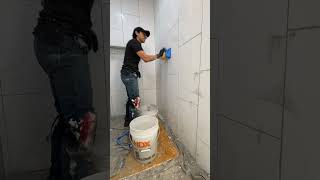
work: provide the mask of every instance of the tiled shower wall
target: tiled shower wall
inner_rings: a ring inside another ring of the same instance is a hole
[[[154,29],[154,9],[153,0],[111,0],[110,3],[111,16],[110,23],[110,43],[111,47],[110,52],[110,81],[111,117],[117,116],[125,114],[126,93],[125,88],[120,78],[120,70],[123,63],[124,53],[126,44],[132,37],[133,29],[138,26],[140,26],[151,31],[151,35],[142,46],[146,53],[151,54],[155,54],[155,45],[154,40],[155,36]],[[156,83],[155,62],[145,63],[141,60],[139,68],[142,76],[139,80],[139,85],[140,95],[142,99],[142,104],[156,104]]]
[[[172,58],[167,62],[161,61],[157,61],[156,65],[157,81],[157,101],[161,115],[167,120],[175,134],[186,147],[204,170],[209,173],[210,169],[210,58],[210,15],[210,0],[154,0],[155,17],[156,49],[159,49],[163,47],[172,48]]]

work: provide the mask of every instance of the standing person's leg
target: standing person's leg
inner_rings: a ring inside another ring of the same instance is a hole
[[[125,122],[124,126],[128,126],[131,120],[135,117],[136,111],[135,112],[135,107],[133,104],[132,100],[134,100],[139,97],[138,76],[134,73],[129,72],[125,72],[121,74],[121,78],[126,88],[128,99],[126,106],[126,115]]]
[[[72,79],[69,75],[70,70],[70,66],[66,65],[62,57],[62,44],[65,43],[62,34],[54,34],[40,33],[35,35],[34,47],[36,56],[39,63],[43,69],[48,75],[50,81],[52,92],[55,102],[56,109],[59,114],[57,118],[58,123],[54,128],[51,138],[51,157],[50,180],[66,180],[71,178],[69,163],[70,165],[70,158],[66,151],[66,131],[68,127],[66,121],[66,116],[70,116],[74,110],[72,83]],[[52,35],[61,41],[52,41]]]
[[[77,123],[80,123],[81,117],[85,128],[78,129],[78,138],[81,137],[84,143],[88,136],[83,136],[83,131],[87,135],[93,131],[92,124],[94,118],[93,113],[85,113],[85,111],[89,112],[93,112],[92,101],[92,94],[88,62],[87,51],[76,42],[73,37],[64,35],[60,44],[47,43],[47,35],[43,34],[35,37],[35,51],[39,63],[48,75],[49,76],[57,110],[61,117],[55,129],[51,138],[52,154],[51,158],[52,164],[51,172],[55,174],[55,178],[64,180],[65,174],[69,172],[69,168],[70,160],[71,159],[66,157],[66,149],[71,144],[76,144],[77,139],[70,137],[70,124],[70,118],[74,119]],[[67,142],[67,140],[72,140],[73,142]]]

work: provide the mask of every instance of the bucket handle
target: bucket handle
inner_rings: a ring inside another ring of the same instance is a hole
[[[140,149],[138,147],[137,148],[133,142],[131,134],[129,132],[129,139],[131,143],[132,147],[133,145],[136,149]],[[160,129],[159,129],[157,134],[156,141],[157,143],[160,135]]]

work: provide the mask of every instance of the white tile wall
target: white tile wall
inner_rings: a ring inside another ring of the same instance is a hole
[[[140,26],[150,31],[151,35],[142,46],[144,50],[147,54],[155,54],[155,40],[154,17],[154,4],[152,0],[111,0],[111,8],[115,8],[111,12],[111,22],[116,22],[111,27],[111,45],[116,46],[120,46],[124,47],[127,43],[132,37],[133,29],[138,26]],[[141,61],[139,67],[142,76],[139,80],[139,86],[140,96],[143,102],[148,103],[156,103],[156,79],[155,62],[147,63]],[[121,79],[118,83],[117,81],[119,75],[120,78],[120,73],[116,70],[120,70],[123,62],[123,55],[121,55],[116,57],[112,57],[110,66],[111,70],[110,74],[111,86],[110,85],[111,91],[112,104],[116,107],[112,107],[112,112],[111,114],[115,113],[120,114],[122,105],[119,101],[122,99],[116,97],[116,96],[123,95],[125,91],[118,93],[126,88],[122,85]],[[121,61],[113,61],[113,59],[121,59]],[[120,16],[120,22],[118,21]]]
[[[121,47],[125,46],[124,43],[123,35],[123,31],[122,30],[112,29],[111,28],[110,35],[110,44],[113,46],[117,46]]]
[[[200,70],[209,70],[210,68],[210,38],[202,38],[201,49],[201,61]],[[213,46],[215,45],[217,44],[213,44]],[[214,41],[216,41],[215,39]]]
[[[199,97],[198,122],[198,138],[205,142],[205,143],[210,144],[210,71],[202,71],[200,75]]]
[[[122,18],[121,1],[119,0],[110,0],[110,28],[122,31]]]
[[[157,34],[155,47],[159,49],[163,47],[172,48],[172,59],[167,62],[160,61],[156,64],[157,78],[157,101],[161,115],[167,120],[171,128],[175,134],[183,143],[195,158],[200,166],[209,173],[210,169],[210,148],[209,144],[210,140],[210,58],[210,25],[209,20],[210,8],[210,0],[154,0],[155,16],[155,31]]]
[[[140,26],[145,29],[149,30],[151,34],[143,45],[143,48],[145,52],[151,54],[155,54],[155,40],[154,21],[154,16],[153,1],[151,0],[139,0],[140,18]]]
[[[152,90],[143,90],[143,96],[144,96],[142,100],[142,104],[157,104],[156,101],[156,90],[154,89]]]
[[[111,105],[110,109],[111,113],[111,117],[114,117],[124,115],[126,112],[126,107],[127,97],[126,93],[114,93],[110,95],[110,105]]]
[[[123,30],[122,18],[121,1],[119,0],[111,0],[110,3],[110,45],[115,46],[120,46],[120,47],[125,45],[124,42],[123,35],[124,37]]]
[[[179,11],[179,44],[180,46],[191,39],[195,36],[201,32],[202,20],[202,0],[179,0],[179,7],[178,5]]]
[[[110,86],[111,94],[115,92],[124,91],[122,82],[120,78],[120,71],[123,63],[124,53],[124,49],[116,49],[112,48],[110,51]]]
[[[143,89],[147,89],[148,90],[152,89],[156,89],[156,85],[155,62],[153,62],[155,61],[147,63],[141,62],[143,71]]]
[[[201,35],[199,35],[193,39],[189,42],[187,43],[183,46],[179,48],[179,88],[180,86],[179,93],[179,97],[185,100],[190,101],[195,104],[198,104],[198,95],[197,95],[199,80],[199,75],[200,57],[200,53]]]
[[[202,34],[203,38],[210,38],[210,0],[203,0],[203,12],[202,29]]]
[[[210,163],[210,145],[205,143],[199,139],[197,141],[197,147],[196,160],[199,165],[207,172],[210,172],[210,167],[212,167],[212,165]]]
[[[179,100],[179,106],[178,135],[179,138],[186,147],[193,157],[196,157],[196,150],[197,142],[196,144],[197,134],[197,106],[196,106],[189,102],[187,102],[183,100]]]
[[[136,16],[127,14],[123,14],[123,26],[124,40],[124,44],[128,44],[127,43],[131,38],[132,40],[132,34],[135,27],[139,26],[139,16]]]
[[[178,75],[169,75],[167,79],[167,84],[165,92],[166,92],[167,106],[167,118],[169,122],[171,128],[174,132],[178,132],[178,109],[179,111],[178,96],[179,89],[178,82]]]
[[[117,116],[126,114],[125,113],[125,105],[127,100],[127,96],[125,87],[121,81],[120,72],[123,62],[124,53],[124,49],[116,48],[118,49],[112,48],[110,50],[110,105],[111,105],[110,109],[111,113],[111,117]]]
[[[134,16],[139,16],[139,0],[121,0],[122,10],[123,13],[127,14],[136,15]]]
[[[168,34],[168,46],[165,47],[167,48],[171,48],[171,59],[167,62],[168,70],[168,74],[171,75],[178,74],[178,67],[180,59],[179,58],[179,46],[178,42],[179,38],[178,23],[171,28],[171,29]]]

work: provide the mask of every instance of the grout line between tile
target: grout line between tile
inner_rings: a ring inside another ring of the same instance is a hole
[[[279,180],[283,179],[282,178],[282,170],[283,160],[282,162],[283,156],[283,148],[284,126],[285,111],[286,99],[286,81],[287,69],[287,65],[288,59],[287,61],[288,55],[288,38],[286,38],[285,41],[285,56],[284,61],[285,61],[284,65],[284,69],[283,78],[284,79],[283,86],[283,93],[282,91],[283,96],[282,113],[280,137],[280,148],[279,167]],[[287,4],[287,18],[286,30],[287,30],[286,34],[287,36],[290,31],[289,28],[289,23],[290,5],[290,1],[288,1]]]
[[[201,32],[197,34],[185,42],[181,45],[179,45],[179,48],[183,47],[183,46],[197,37],[197,36],[202,34],[202,29]],[[180,40],[180,39],[179,38],[179,40]]]
[[[197,100],[198,104],[197,109],[197,117],[196,134],[196,155],[195,159],[197,156],[198,150],[197,146],[198,148],[198,133],[199,119],[200,97],[199,98],[200,84],[201,78],[200,78],[201,76],[199,72],[198,77],[198,88],[197,86],[198,91]],[[202,37],[203,33],[202,35],[203,28],[202,30],[203,22],[203,0],[202,1],[202,9],[201,26],[201,32],[200,49],[200,56],[199,60],[200,60],[199,64],[199,68],[198,71],[200,72],[201,63],[202,55],[202,51],[201,53],[202,47]]]
[[[253,127],[237,120],[235,120],[223,114],[219,114],[218,116],[221,116],[227,120],[231,121],[242,126],[254,131],[256,131],[260,133],[268,136],[280,141],[282,139],[278,137],[271,134],[267,132]]]

